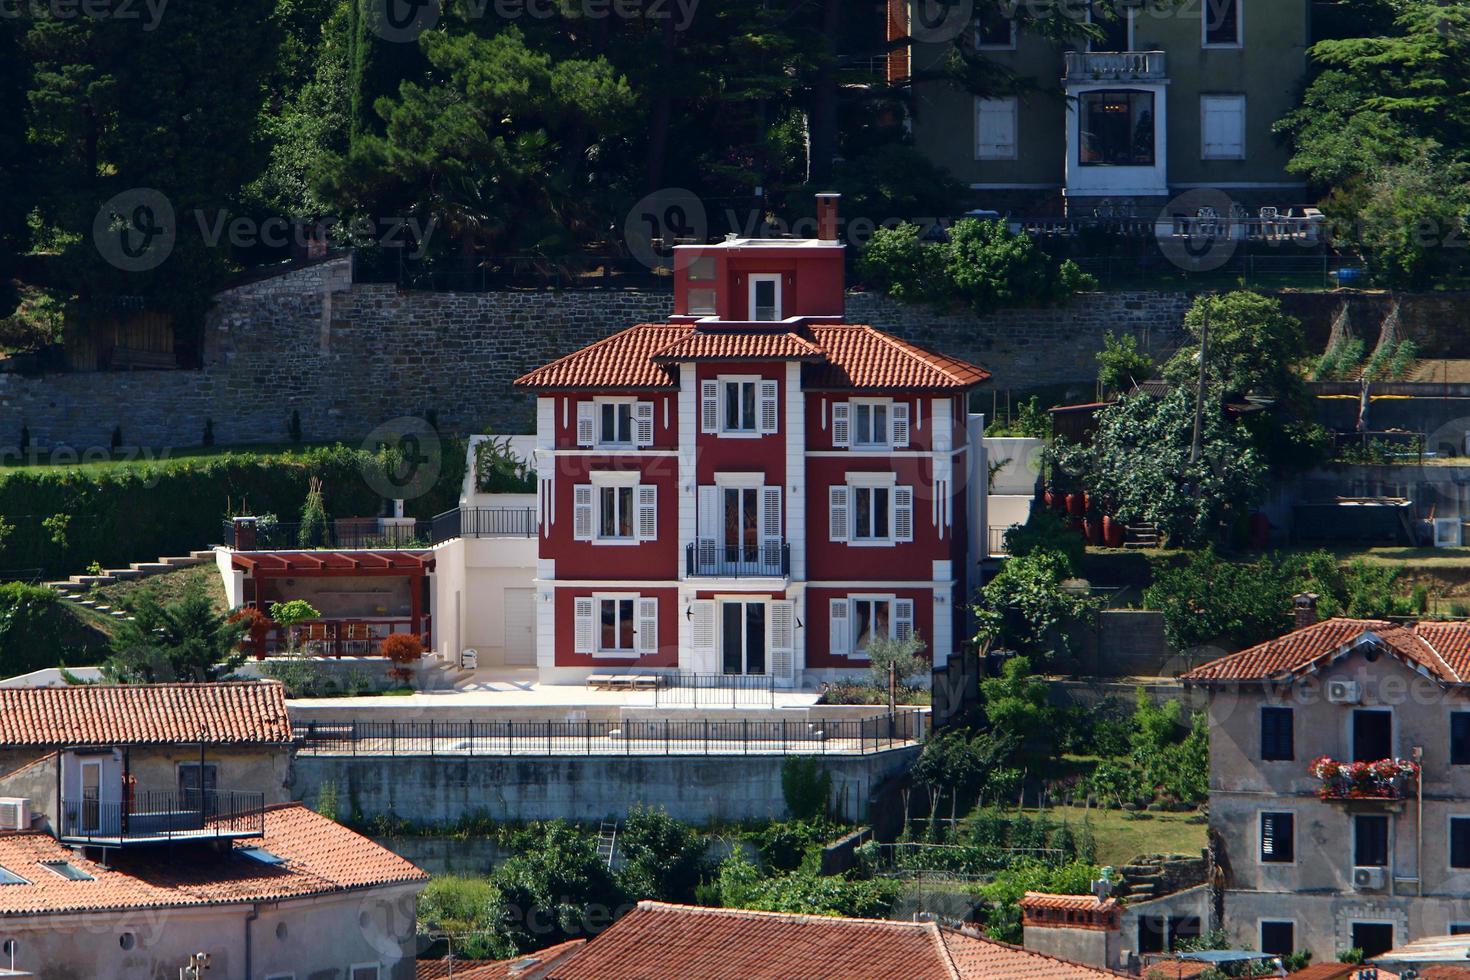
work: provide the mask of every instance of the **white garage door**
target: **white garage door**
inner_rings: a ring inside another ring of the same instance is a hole
[[[518,665],[535,666],[536,659],[534,589],[504,589],[505,613],[505,635],[504,639],[505,661],[507,665]]]

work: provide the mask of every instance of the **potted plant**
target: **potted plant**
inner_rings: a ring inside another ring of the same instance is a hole
[[[390,670],[390,675],[403,684],[407,684],[413,677],[413,666],[423,655],[425,648],[418,636],[406,633],[393,633],[381,640],[379,651],[381,655],[391,661],[395,665]]]

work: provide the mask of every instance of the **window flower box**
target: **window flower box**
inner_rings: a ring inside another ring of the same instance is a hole
[[[1372,762],[1340,762],[1324,756],[1312,761],[1308,771],[1323,783],[1318,795],[1325,800],[1403,800],[1412,792],[1420,775],[1420,767],[1412,761],[1400,759],[1385,759]]]

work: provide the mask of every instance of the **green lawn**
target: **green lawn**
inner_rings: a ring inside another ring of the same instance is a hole
[[[123,582],[90,590],[87,595],[113,608],[125,608],[146,590],[150,590],[164,603],[180,599],[191,585],[202,585],[212,600],[214,608],[219,612],[228,612],[227,601],[218,569],[213,562],[159,574],[147,578]],[[86,624],[108,636],[112,635],[118,621],[108,616],[72,603],[66,603],[65,608]]]
[[[1054,807],[1047,811],[1052,820],[1080,826],[1084,821],[1090,823],[1097,846],[1097,864],[1104,866],[1122,866],[1145,854],[1181,854],[1196,856],[1206,845],[1206,825],[1199,821],[1199,815],[1194,813],[1146,813],[1133,814],[1118,810],[1087,809],[1082,807]],[[1034,817],[1039,811],[1028,807],[1025,812]]]

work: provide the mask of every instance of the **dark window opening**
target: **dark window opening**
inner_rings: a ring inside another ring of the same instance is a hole
[[[1352,947],[1361,950],[1366,960],[1380,956],[1394,947],[1394,930],[1392,924],[1380,923],[1353,923],[1351,927]]]
[[[1356,867],[1384,867],[1388,866],[1389,846],[1388,830],[1389,826],[1388,817],[1383,815],[1359,815],[1355,818],[1354,851],[1354,863]]]
[[[1155,162],[1154,111],[1154,94],[1147,92],[1121,91],[1093,91],[1079,95],[1080,163],[1085,166],[1153,166]]]
[[[1241,43],[1240,32],[1240,0],[1205,0],[1204,8],[1206,43],[1212,45],[1236,45]]]
[[[1294,861],[1294,817],[1293,813],[1271,812],[1261,814],[1260,833],[1260,844],[1261,862],[1266,863],[1290,863]]]
[[[1452,818],[1450,822],[1450,866],[1459,869],[1470,868],[1470,818]]]
[[[1010,48],[1013,43],[1013,19],[998,12],[988,12],[978,16],[976,20],[976,44],[982,47]]]
[[[1392,713],[1384,710],[1355,710],[1353,714],[1353,762],[1374,762],[1392,757]]]
[[[1263,761],[1294,761],[1294,734],[1293,730],[1294,712],[1292,708],[1274,707],[1266,707],[1261,709],[1261,757]]]
[[[1260,928],[1261,952],[1272,956],[1287,956],[1295,953],[1294,923],[1284,921],[1262,921]]]
[[[1452,765],[1470,765],[1470,712],[1460,712],[1451,713],[1450,750],[1450,761]]]
[[[1166,920],[1161,916],[1141,916],[1138,921],[1138,950],[1140,954],[1159,953],[1165,952],[1166,936]]]
[[[1095,1],[1091,7],[1091,23],[1102,31],[1104,36],[1101,40],[1093,39],[1090,45],[1092,52],[1121,52],[1129,50],[1129,12]]]

